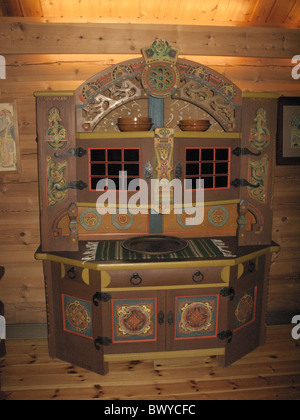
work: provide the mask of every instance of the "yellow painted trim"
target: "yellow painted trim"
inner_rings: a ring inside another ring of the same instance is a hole
[[[233,199],[231,200],[211,201],[204,202],[204,206],[227,205],[234,204],[238,204],[240,203],[240,199]],[[76,207],[85,207],[96,208],[97,204],[96,203],[92,203],[78,202]],[[190,207],[195,207],[197,203],[184,203],[185,208]],[[170,207],[173,208],[181,208],[181,205],[175,205],[175,206],[171,204]],[[147,208],[151,209],[151,205],[147,205],[149,206],[141,206],[141,208]],[[118,204],[116,204],[116,208],[122,208],[127,206],[121,206]],[[128,205],[129,210],[131,207],[136,208],[135,206]]]
[[[240,139],[241,137],[241,133],[239,132],[217,132],[213,131],[199,132],[194,131],[190,132],[184,131],[176,131],[174,135],[175,139],[178,138],[212,138],[217,140],[218,139]]]
[[[65,266],[62,262],[61,265],[61,276],[62,280],[66,275],[66,271]]]
[[[221,288],[229,284],[229,283],[226,282],[222,283],[212,283],[196,284],[190,285],[186,284],[182,285],[177,285],[155,286],[148,286],[142,287],[144,286],[134,287],[119,287],[113,288],[113,287],[102,289],[103,292],[113,293],[114,292],[125,292],[154,291],[159,291],[166,290],[164,291],[173,290],[198,289],[217,288]]]
[[[244,266],[241,262],[239,265],[238,263],[238,279],[243,275],[244,271]]]
[[[223,268],[221,272],[221,277],[224,282],[228,284],[229,284],[230,278],[230,266],[227,266]]]
[[[111,281],[111,277],[110,274],[105,271],[101,271],[101,288],[103,289],[108,288],[108,285],[109,287]]]
[[[243,98],[273,98],[275,99],[280,97],[281,96],[280,93],[274,92],[243,92],[242,95]]]
[[[89,270],[85,268],[84,270],[83,268],[82,275],[82,279],[85,284],[88,285],[90,284],[89,277]]]
[[[77,133],[77,139],[82,140],[104,139],[115,139],[113,138],[120,139],[118,138],[127,139],[135,139],[140,138],[138,139],[149,138],[154,138],[154,132],[152,131],[138,132],[119,132],[115,131],[117,132],[95,132],[87,133],[81,132],[83,133]]]
[[[71,97],[75,95],[75,92],[73,91],[38,91],[34,92],[34,94],[35,97],[52,97],[67,96]],[[75,110],[74,111],[75,113]]]
[[[137,360],[173,359],[178,359],[182,357],[192,357],[215,356],[221,356],[225,355],[225,348],[215,348],[211,349],[192,350],[176,351],[154,352],[137,353],[113,354],[109,354],[104,355],[104,361],[109,362],[124,361]]]
[[[234,266],[269,253],[280,251],[280,246],[276,245],[268,246],[258,251],[236,258],[229,258],[218,260],[209,260],[183,261],[161,262],[149,262],[109,263],[85,262],[80,260],[76,260],[51,254],[43,253],[35,253],[35,259],[43,261],[44,260],[62,263],[73,266],[87,268],[96,271],[113,271],[132,270],[137,271],[138,269],[142,270],[163,269],[170,269],[210,267],[217,267]]]
[[[120,139],[118,138],[126,139],[149,138],[154,138],[154,131],[128,132],[120,132],[117,131],[113,132],[93,132],[89,133],[81,132],[77,132],[77,139],[82,140],[105,139]],[[202,139],[208,138],[217,139],[241,139],[241,132],[216,132],[212,131],[202,132],[190,132],[176,131],[174,134],[174,138],[204,138]]]

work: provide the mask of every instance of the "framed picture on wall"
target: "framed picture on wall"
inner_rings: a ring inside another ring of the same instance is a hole
[[[276,161],[278,165],[300,165],[300,97],[280,97],[278,103],[278,117],[277,140],[277,146]]]
[[[16,101],[10,102],[0,103],[0,176],[2,172],[12,172],[19,171],[20,159],[19,141],[18,128],[17,111],[16,106]]]

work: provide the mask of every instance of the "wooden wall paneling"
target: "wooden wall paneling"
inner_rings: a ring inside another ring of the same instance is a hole
[[[152,45],[153,39],[160,38],[167,39],[172,44],[180,48],[181,54],[211,55],[212,51],[217,56],[224,56],[290,58],[297,54],[300,37],[299,31],[294,29],[275,28],[254,28],[178,25],[153,25],[150,32],[147,24],[133,24],[129,26],[125,24],[82,24],[68,23],[64,24],[50,23],[31,23],[27,21],[13,22],[3,18],[1,24],[1,50],[2,54],[16,53],[21,54],[48,54],[93,53],[126,54],[140,51],[146,45]]]
[[[137,54],[119,55],[93,55],[87,54],[81,55],[71,54],[69,55],[10,55],[6,56],[7,66],[7,80],[0,83],[0,91],[1,97],[8,97],[13,90],[15,82],[19,82],[20,96],[23,102],[26,96],[29,102],[23,105],[31,108],[30,113],[34,104],[32,100],[32,91],[37,90],[74,90],[85,80],[102,70],[121,61],[137,58]],[[243,91],[275,91],[288,96],[300,94],[299,81],[291,79],[291,73],[293,66],[290,59],[251,58],[233,57],[193,56],[183,55],[184,58],[206,65],[219,72],[230,80],[234,80]]]

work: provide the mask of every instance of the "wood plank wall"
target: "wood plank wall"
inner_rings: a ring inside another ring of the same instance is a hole
[[[17,100],[21,156],[21,170],[20,174],[0,175],[0,264],[6,268],[6,273],[0,284],[0,298],[6,305],[7,324],[34,323],[46,323],[43,276],[41,263],[34,260],[34,253],[39,245],[39,223],[35,103],[33,92],[37,90],[65,90],[74,89],[91,76],[111,65],[138,56],[129,54],[115,55],[19,55],[7,55],[7,80],[0,80],[0,96],[1,102]],[[300,313],[300,254],[300,166],[279,166],[275,169],[274,202],[274,228],[273,239],[282,246],[281,254],[274,256],[271,271],[268,312],[279,315],[288,312]],[[233,81],[244,91],[275,91],[288,96],[300,96],[300,82],[292,80],[291,73],[292,65],[290,59],[226,57],[215,57],[211,56],[197,57],[180,55],[208,66],[220,72]]]

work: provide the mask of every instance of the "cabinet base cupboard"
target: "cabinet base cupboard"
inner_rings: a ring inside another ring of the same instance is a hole
[[[103,374],[107,373],[109,361],[217,355],[221,366],[227,366],[265,342],[265,316],[267,293],[267,283],[270,255],[279,248],[276,244],[235,248],[234,243],[227,238],[227,242],[237,254],[231,258],[192,259],[173,261],[138,261],[84,262],[78,253],[37,253],[35,258],[43,260],[46,282],[49,335],[49,349],[52,356]]]
[[[194,62],[178,58],[179,51],[164,40],[156,40],[153,45],[142,50],[142,57],[115,65],[93,76],[75,91],[36,92],[40,198],[41,246],[34,256],[44,264],[50,355],[104,375],[108,373],[109,361],[216,355],[221,365],[225,367],[264,343],[269,270],[272,252],[278,252],[279,248],[272,240],[272,189],[278,94],[243,94],[233,82],[209,68]],[[152,251],[126,248],[124,241],[138,237],[144,245],[153,235],[159,240]],[[184,247],[165,251],[162,244],[184,242]],[[149,127],[136,126],[138,117],[147,117],[151,123]],[[158,193],[153,195],[153,180],[160,183]],[[126,117],[127,128],[119,124]]]

